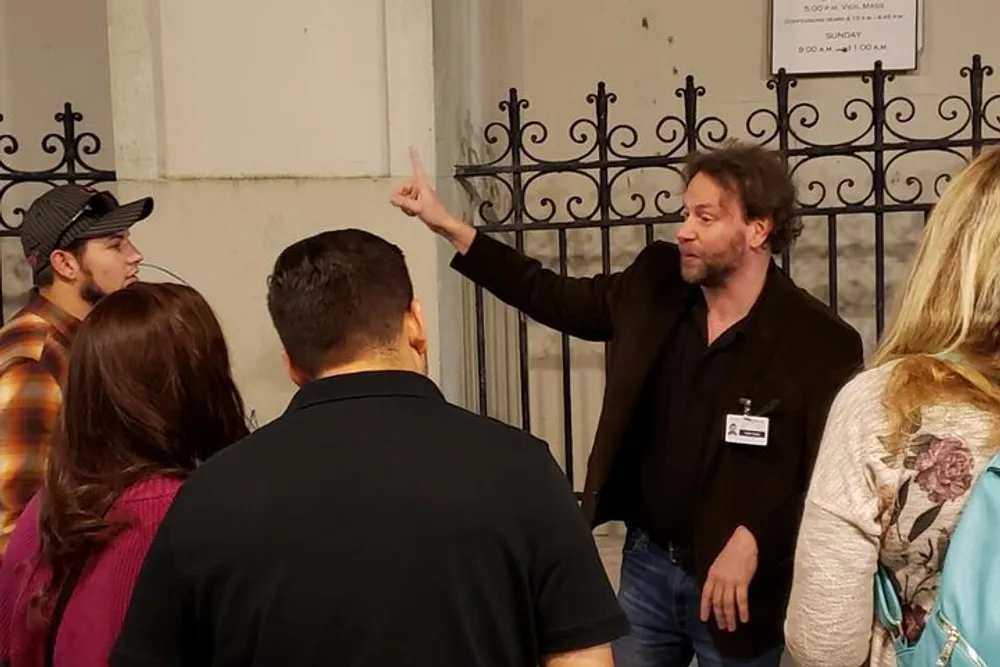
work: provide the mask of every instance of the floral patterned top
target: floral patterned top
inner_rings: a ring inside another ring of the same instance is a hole
[[[906,448],[897,455],[890,455],[885,445],[890,429],[881,398],[892,364],[859,374],[841,390],[831,409],[807,498],[795,558],[795,574],[785,627],[788,651],[800,667],[894,667],[896,663],[891,641],[874,616],[874,576],[880,562],[892,573],[904,610],[904,631],[910,640],[918,639],[936,598],[941,568],[949,541],[973,483],[992,457],[989,442],[991,418],[981,410],[954,404],[924,408],[918,429],[906,435]]]

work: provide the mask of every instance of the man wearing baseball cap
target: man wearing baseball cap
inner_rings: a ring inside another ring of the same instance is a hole
[[[35,200],[24,215],[20,235],[26,260],[32,272],[34,287],[28,304],[0,329],[0,558],[25,505],[42,484],[49,446],[59,418],[71,343],[78,325],[100,298],[137,280],[139,263],[144,259],[129,238],[130,227],[151,214],[154,200],[146,198],[122,205],[113,195],[74,183],[56,187]]]

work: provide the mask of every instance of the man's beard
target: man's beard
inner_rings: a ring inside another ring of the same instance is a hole
[[[95,305],[108,294],[98,286],[91,273],[85,270],[84,273],[84,281],[79,290],[80,297],[91,306]]]
[[[724,286],[736,268],[727,264],[707,263],[707,261],[695,275],[684,275],[684,280],[690,284],[701,287],[710,288],[718,288]]]
[[[701,265],[694,273],[685,273],[682,269],[682,276],[685,281],[693,285],[710,289],[724,286],[732,275],[737,269],[744,255],[743,239],[738,237],[733,239],[729,246],[726,250],[707,257],[701,257]]]

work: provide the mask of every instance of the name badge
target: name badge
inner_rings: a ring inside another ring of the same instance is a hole
[[[767,446],[768,440],[769,419],[765,417],[746,415],[729,414],[726,416],[725,441],[728,443],[755,446]]]

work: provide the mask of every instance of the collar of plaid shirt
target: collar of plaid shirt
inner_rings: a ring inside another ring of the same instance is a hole
[[[60,333],[65,338],[67,345],[71,342],[80,324],[80,320],[66,312],[44,297],[38,290],[33,289],[28,303],[21,312],[35,314],[43,319]]]

